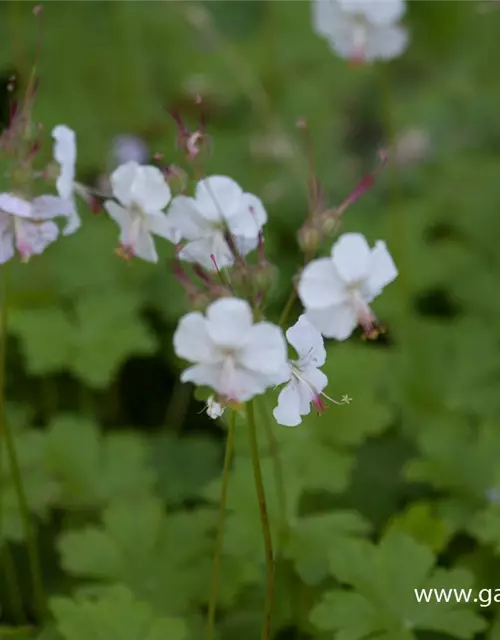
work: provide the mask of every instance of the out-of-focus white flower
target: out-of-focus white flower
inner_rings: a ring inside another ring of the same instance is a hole
[[[36,198],[31,202],[9,193],[0,193],[0,265],[13,258],[16,248],[22,261],[27,261],[31,255],[40,254],[46,247],[57,239],[59,232],[58,226],[51,219],[58,216],[71,216],[71,203],[67,200],[54,196],[47,195]]]
[[[301,276],[298,287],[299,296],[305,308],[307,317],[325,337],[343,340],[349,337],[358,323],[362,325],[368,336],[374,328],[375,318],[369,306],[370,302],[381,293],[384,287],[395,279],[398,273],[384,241],[377,241],[371,250],[363,235],[355,233],[346,233],[339,238],[332,248],[331,257],[314,260],[306,266]]]
[[[207,400],[206,405],[206,412],[209,417],[214,420],[219,418],[224,414],[225,407],[214,399],[214,396],[210,396]]]
[[[402,17],[405,10],[404,0],[313,0],[313,25],[316,32],[327,39],[331,47],[341,56],[354,61],[372,61],[378,59],[387,60],[397,57],[402,54],[408,44],[408,36],[406,30],[396,22]]]
[[[195,197],[178,196],[173,199],[167,215],[170,224],[177,231],[177,242],[184,240],[188,242],[177,255],[180,259],[190,262],[195,262],[212,271],[231,265],[235,259],[225,236],[226,232],[230,233],[234,239],[239,252],[244,255],[256,248],[260,231],[267,220],[267,214],[259,198],[243,191],[237,183],[228,177],[222,176],[212,176],[200,181],[196,188]]]
[[[73,233],[78,230],[81,224],[80,218],[78,214],[74,195],[75,187],[75,173],[77,149],[76,146],[76,137],[74,131],[64,125],[57,125],[52,132],[52,136],[55,140],[54,147],[54,157],[60,166],[60,174],[56,182],[56,188],[60,197],[70,203],[71,211],[68,222],[63,230],[63,235],[68,235]]]
[[[206,316],[199,312],[193,312],[184,316],[180,321],[173,338],[174,348],[176,355],[195,364],[184,371],[181,376],[181,381],[212,388],[223,398],[235,402],[244,402],[256,395],[264,393],[267,388],[283,381],[287,363],[287,352],[285,339],[280,328],[268,322],[253,323],[252,310],[246,301],[236,298],[224,298],[214,302],[207,308]]]
[[[144,164],[150,155],[149,150],[145,142],[137,136],[125,134],[123,134],[113,138],[111,151],[113,168],[119,165],[129,162],[136,162],[139,164]]]
[[[120,239],[121,247],[125,256],[136,256],[150,262],[158,262],[158,257],[152,236],[154,234],[174,242],[176,235],[163,210],[171,200],[171,191],[160,170],[153,166],[142,166],[135,162],[129,162],[115,169],[110,179],[113,194],[120,204],[112,200],[107,200],[104,205],[109,214],[120,227]]]

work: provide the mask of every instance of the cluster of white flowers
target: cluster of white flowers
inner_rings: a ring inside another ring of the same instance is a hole
[[[313,0],[313,25],[316,32],[327,40],[333,50],[343,57],[355,62],[373,61],[377,59],[388,60],[397,57],[403,53],[408,43],[408,35],[405,29],[399,23],[405,11],[405,0]]]

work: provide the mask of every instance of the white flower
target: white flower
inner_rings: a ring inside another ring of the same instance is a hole
[[[174,233],[163,210],[171,199],[170,189],[159,169],[153,166],[142,166],[135,162],[129,162],[117,168],[112,174],[110,179],[113,193],[120,204],[108,199],[104,205],[109,214],[120,227],[120,242],[125,255],[130,256],[134,255],[151,262],[158,262],[158,257],[151,234],[155,234],[174,242]]]
[[[371,250],[363,235],[355,233],[346,233],[339,238],[332,248],[331,257],[314,260],[306,266],[301,276],[298,287],[299,296],[305,308],[307,317],[325,337],[341,340],[348,338],[359,322],[368,334],[373,330],[375,319],[369,306],[370,302],[381,293],[384,287],[395,279],[398,273],[394,263],[383,241],[377,241]]]
[[[56,188],[60,197],[70,203],[71,209],[68,222],[63,230],[63,235],[68,235],[73,233],[78,230],[81,224],[80,218],[77,211],[74,195],[75,188],[76,144],[76,137],[74,131],[64,125],[57,125],[52,132],[52,136],[55,140],[54,147],[54,157],[60,166],[60,174],[56,182]]]
[[[210,396],[207,400],[206,405],[206,412],[209,417],[214,420],[219,418],[224,414],[225,407],[214,399],[214,396]]]
[[[313,0],[313,22],[315,30],[319,35],[326,38],[333,49],[341,56],[354,61],[372,61],[378,59],[386,60],[397,57],[406,49],[408,38],[406,30],[396,23],[404,13],[405,5],[403,0]]]
[[[168,218],[171,224],[178,232],[177,242],[183,239],[188,242],[179,253],[178,257],[183,260],[198,263],[207,269],[213,271],[231,265],[235,259],[224,234],[229,231],[234,238],[239,252],[243,255],[256,248],[260,231],[267,220],[267,215],[261,201],[254,195],[243,192],[239,185],[230,178],[223,176],[212,176],[200,181],[197,185],[194,198],[179,196],[174,198],[168,212]]]
[[[195,364],[184,371],[181,376],[181,381],[210,387],[227,401],[244,402],[258,394],[264,393],[267,388],[283,381],[283,372],[287,365],[287,352],[285,339],[280,328],[268,322],[253,323],[252,310],[246,301],[235,298],[223,298],[212,303],[208,308],[205,316],[199,312],[193,312],[186,315],[181,319],[173,338],[174,348],[176,355]]]
[[[58,197],[48,195],[39,197],[30,202],[10,193],[0,193],[0,265],[13,258],[16,248],[23,261],[27,261],[31,255],[40,254],[46,247],[57,239],[59,232],[57,225],[49,219],[59,216],[69,216],[71,212],[71,207],[69,202]]]

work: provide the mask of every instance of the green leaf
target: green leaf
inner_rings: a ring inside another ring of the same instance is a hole
[[[102,525],[64,533],[59,538],[58,545],[64,569],[70,574],[90,581],[88,589],[93,593],[98,592],[111,583],[119,582],[128,586],[136,597],[150,603],[156,611],[167,611],[172,614],[183,613],[196,603],[202,601],[209,590],[212,546],[208,533],[215,521],[216,515],[210,511],[198,510],[192,513],[179,513],[166,516],[159,500],[145,498],[132,508],[128,502],[111,504],[104,512]]]
[[[77,301],[74,319],[58,308],[29,310],[25,309],[11,314],[11,330],[20,338],[29,372],[38,375],[66,370],[70,371],[91,386],[99,388],[107,386],[116,374],[117,370],[130,355],[152,353],[156,347],[155,341],[139,318],[139,298],[135,295],[117,292],[112,295],[91,294]]]
[[[154,481],[154,476],[148,465],[148,448],[139,434],[125,432],[113,433],[103,436],[97,426],[91,422],[68,415],[63,415],[53,420],[47,431],[44,446],[45,465],[59,485],[58,503],[69,509],[99,507],[120,499],[134,501],[150,494]]]
[[[337,511],[333,513],[325,513],[309,515],[298,519],[288,533],[284,555],[292,560],[298,573],[304,582],[313,585],[320,583],[328,574],[327,560],[328,550],[334,546],[338,548],[340,553],[345,541],[367,533],[369,529],[368,523],[355,512]]]
[[[360,640],[374,635],[387,640],[410,640],[416,638],[415,631],[420,630],[441,632],[461,638],[469,638],[485,627],[484,620],[475,614],[467,604],[450,599],[448,603],[435,601],[418,603],[413,589],[466,589],[472,587],[472,576],[468,571],[461,569],[446,570],[440,569],[433,570],[435,559],[431,551],[404,534],[394,531],[387,534],[377,546],[361,541],[346,542],[340,554],[332,546],[330,556],[330,568],[333,576],[353,590],[337,589],[325,593],[321,601],[312,611],[311,620],[319,629],[338,631],[339,640]]]
[[[403,513],[397,514],[390,521],[387,528],[387,532],[396,531],[407,534],[416,541],[427,546],[434,552],[439,552],[443,550],[453,534],[453,530],[449,523],[446,522],[437,516],[435,508],[428,502],[415,502],[408,507]]]
[[[148,605],[134,598],[132,592],[125,587],[116,585],[96,600],[60,598],[53,598],[50,605],[64,640],[94,640],[101,637],[106,640],[163,640],[167,638],[171,640],[183,640],[187,637],[185,623],[181,620],[164,616],[156,616]]]

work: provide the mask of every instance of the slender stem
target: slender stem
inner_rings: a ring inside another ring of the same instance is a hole
[[[3,290],[0,320],[1,330],[0,375],[0,444],[5,437],[7,456],[18,501],[25,534],[37,611],[41,619],[45,616],[45,599],[39,557],[30,519],[29,508],[23,485],[21,473],[12,431],[10,425],[5,419],[4,403],[5,397],[5,358],[7,346],[8,308],[8,267],[2,268]]]
[[[279,550],[284,540],[288,526],[288,515],[287,500],[282,462],[279,449],[279,445],[273,432],[268,417],[267,407],[264,400],[259,403],[261,419],[264,425],[271,455],[279,510],[280,530],[280,535],[278,541],[279,546],[275,554],[279,555]]]
[[[206,634],[207,640],[212,640],[214,635],[214,628],[220,569],[220,562],[222,546],[224,521],[226,508],[227,490],[230,466],[234,443],[234,432],[236,417],[236,411],[232,410],[226,440],[225,455],[222,480],[218,522],[215,552],[213,562],[211,588],[209,604]]]
[[[252,457],[252,462],[255,482],[258,500],[259,511],[264,539],[266,563],[267,581],[264,622],[261,635],[261,640],[270,640],[271,636],[271,622],[274,591],[274,564],[272,540],[266,501],[261,469],[259,452],[253,403],[249,401],[246,406]]]
[[[283,326],[296,300],[297,294],[295,287],[294,287],[291,292],[282,312],[278,323],[280,327]]]

